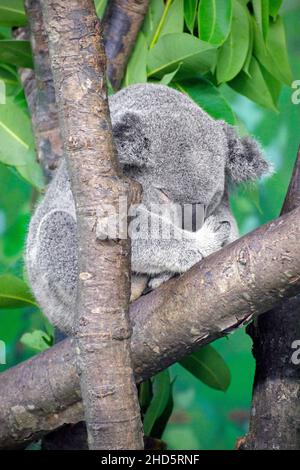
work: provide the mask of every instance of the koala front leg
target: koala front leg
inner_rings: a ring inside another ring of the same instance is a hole
[[[190,232],[182,229],[176,226],[168,219],[162,217],[155,213],[149,212],[146,208],[141,207],[137,214],[140,220],[137,226],[138,229],[132,235],[132,269],[136,272],[149,274],[153,275],[167,272],[174,273],[180,273],[185,272],[204,257],[221,248],[227,241],[230,235],[231,229],[230,221],[225,219],[220,219],[215,215],[211,215],[205,222],[201,229],[196,232]],[[148,227],[160,227],[161,230],[156,234]],[[162,233],[171,235],[166,238],[158,236]]]

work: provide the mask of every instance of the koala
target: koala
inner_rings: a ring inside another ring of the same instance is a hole
[[[134,222],[138,220],[131,236],[132,283],[139,286],[133,296],[137,297],[145,288],[153,289],[173,276],[187,271],[196,263],[237,238],[238,234],[235,220],[228,203],[228,190],[230,185],[256,179],[267,173],[269,168],[256,141],[248,136],[240,138],[235,129],[224,122],[214,120],[187,96],[167,86],[150,84],[139,84],[127,87],[109,98],[113,134],[120,165],[125,174],[139,182],[143,189],[142,202],[136,208]],[[64,160],[48,188],[44,198],[35,211],[30,223],[25,258],[29,278],[33,292],[49,320],[61,330],[71,335],[74,331],[78,275],[76,218],[75,207],[66,165]],[[200,224],[194,223],[188,230],[183,224],[178,209],[187,206],[193,219],[198,206],[202,209],[202,220]],[[160,237],[149,236],[148,229],[156,224],[159,228]],[[170,234],[165,237],[160,234]]]

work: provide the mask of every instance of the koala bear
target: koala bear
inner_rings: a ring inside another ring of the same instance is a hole
[[[137,224],[135,236],[131,236],[131,260],[134,284],[139,286],[137,297],[147,284],[149,289],[154,289],[171,277],[189,270],[194,264],[237,238],[238,234],[235,220],[229,206],[228,197],[229,185],[256,179],[269,171],[269,165],[264,159],[258,144],[250,137],[238,137],[235,129],[224,122],[214,120],[187,96],[167,86],[150,84],[140,84],[127,87],[109,98],[113,134],[120,165],[125,174],[139,182],[143,189],[142,203],[136,208],[134,220],[142,220],[147,222]],[[26,262],[29,279],[35,296],[49,320],[61,330],[71,335],[74,331],[78,274],[77,255],[76,214],[66,165],[63,161],[31,220],[27,239]],[[202,224],[193,224],[191,229],[184,228],[177,208],[188,205],[191,215],[197,207],[202,208],[203,216]],[[149,224],[159,226],[160,233],[172,234],[168,236],[149,237]]]

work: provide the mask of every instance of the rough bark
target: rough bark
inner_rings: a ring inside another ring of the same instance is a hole
[[[26,69],[20,69],[20,76],[25,92],[32,119],[33,129],[36,142],[37,154],[38,159],[41,164],[47,179],[50,180],[52,171],[57,167],[63,152],[59,126],[54,86],[50,63],[47,37],[43,22],[41,6],[41,0],[25,0],[25,8],[29,23],[31,44],[33,53],[34,63],[34,71]],[[24,30],[20,30],[20,34],[25,34]]]
[[[120,87],[121,83],[129,57],[134,46],[136,38],[141,26],[149,4],[149,0],[111,0],[108,4],[104,18],[104,37],[106,54],[108,59],[108,77],[115,91]]]
[[[148,378],[201,346],[209,343],[240,326],[254,315],[260,314],[275,306],[284,298],[291,297],[300,292],[300,208],[258,229],[195,265],[190,271],[142,297],[131,305],[130,315],[133,326],[131,345],[135,374],[137,382]],[[14,447],[64,424],[82,421],[83,415],[80,399],[79,377],[74,365],[75,353],[74,340],[68,339],[40,355],[3,373],[0,378],[0,428],[0,448]],[[107,372],[100,371],[105,376]]]
[[[131,364],[130,347],[131,328],[128,313],[130,290],[130,246],[127,239],[113,238],[102,241],[97,240],[98,230],[105,220],[107,206],[118,215],[120,198],[130,198],[130,183],[121,176],[113,143],[105,80],[106,74],[106,60],[102,39],[102,33],[92,0],[45,0],[41,3],[48,36],[51,66],[53,74],[61,131],[76,209],[78,232],[79,258],[79,288],[76,333],[76,353],[90,449],[139,449],[143,447],[142,430],[137,393]]]
[[[284,301],[281,305],[258,318],[257,322],[249,325],[248,332],[253,340],[253,353],[256,360],[256,367],[251,415],[249,432],[246,437],[243,448],[250,449],[267,449],[300,450],[300,365],[292,362],[293,349],[292,345],[295,340],[300,340],[300,295]],[[283,207],[282,213],[286,213],[300,206],[300,148],[299,150],[293,175]],[[290,251],[291,256],[297,256],[297,254]]]

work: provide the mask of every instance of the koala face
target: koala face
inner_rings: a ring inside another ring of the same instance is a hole
[[[225,168],[227,147],[226,138],[221,124],[212,119],[186,96],[168,87],[148,84],[128,87],[110,98],[110,105],[114,136],[120,161],[124,166],[125,173],[138,180],[147,191],[148,187],[159,189],[173,202],[181,204],[197,203],[209,207],[213,205],[212,210],[218,205],[223,195],[225,182]]]

